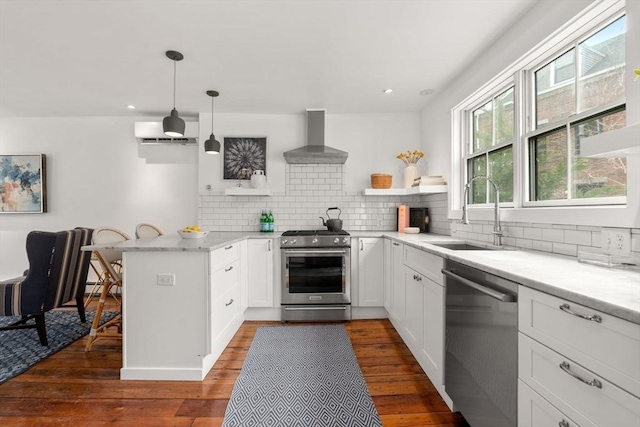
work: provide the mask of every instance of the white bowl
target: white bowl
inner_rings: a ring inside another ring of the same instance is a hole
[[[409,234],[417,234],[420,232],[420,228],[416,227],[407,227],[404,229],[404,233]]]
[[[178,234],[184,239],[196,239],[205,237],[209,232],[207,231],[193,231],[177,230]]]

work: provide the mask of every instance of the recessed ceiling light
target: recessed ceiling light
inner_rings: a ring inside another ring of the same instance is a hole
[[[393,91],[394,90],[389,88],[387,89],[383,89],[382,92],[386,94],[392,93]]]
[[[136,109],[136,106],[132,105],[127,105],[127,108],[130,109]]]
[[[419,92],[419,95],[424,96],[430,95],[434,93],[436,91],[433,89],[426,89]]]

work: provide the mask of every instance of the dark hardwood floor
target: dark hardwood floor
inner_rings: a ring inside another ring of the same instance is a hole
[[[245,322],[203,382],[145,381],[120,381],[119,376],[122,346],[120,340],[103,340],[96,343],[91,352],[85,352],[86,338],[81,339],[20,375],[0,385],[0,425],[5,427],[22,426],[109,426],[116,425],[141,427],[174,426],[221,426],[226,406],[257,327],[274,322]],[[355,353],[384,426],[409,427],[425,426],[454,427],[468,426],[460,414],[451,413],[389,321],[381,320],[353,320],[346,325]]]

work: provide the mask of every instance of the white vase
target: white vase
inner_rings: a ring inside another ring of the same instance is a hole
[[[412,187],[415,178],[419,177],[419,172],[416,164],[410,164],[405,167],[403,178],[404,186],[404,188],[408,188]]]
[[[264,188],[266,184],[266,177],[263,170],[255,170],[252,175],[251,178],[251,186],[254,188]]]

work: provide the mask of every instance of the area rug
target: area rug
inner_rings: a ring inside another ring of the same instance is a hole
[[[252,426],[313,427],[346,426],[382,426],[356,358],[344,325],[340,324],[317,325],[271,326],[258,328],[234,388],[226,410],[223,427]]]
[[[0,384],[1,384],[25,371],[35,364],[66,347],[78,339],[88,334],[93,320],[94,312],[86,312],[86,323],[81,323],[77,310],[71,311],[50,311],[45,314],[45,319],[48,342],[48,346],[41,345],[36,329],[24,329],[4,331],[0,331]],[[18,317],[0,317],[0,326],[5,326],[18,320]],[[113,318],[118,312],[104,312],[101,317],[101,324]]]

